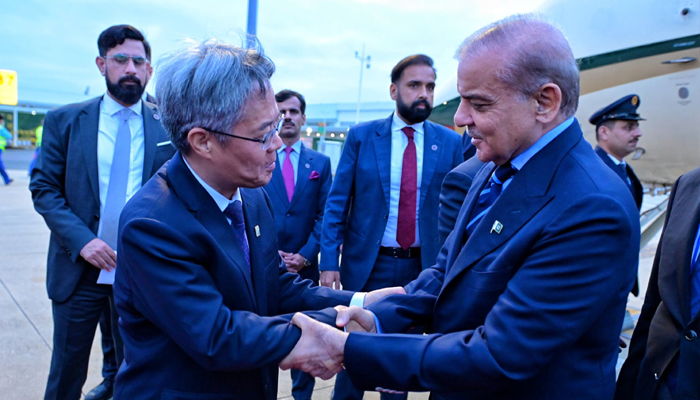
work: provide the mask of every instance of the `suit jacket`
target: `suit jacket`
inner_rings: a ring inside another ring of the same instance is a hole
[[[677,384],[676,399],[700,399],[700,340],[696,337],[700,329],[700,314],[690,315],[690,265],[695,238],[700,222],[700,170],[696,169],[680,177],[676,183],[669,199],[665,224],[656,253],[642,311],[632,337],[628,356],[619,376],[615,398],[621,400],[632,400],[653,399],[658,384],[665,381],[667,371],[677,367]]]
[[[71,104],[48,112],[45,120],[42,150],[36,164],[29,187],[31,191],[36,211],[43,216],[51,232],[48,254],[47,273],[47,290],[50,299],[62,303],[72,294],[85,268],[96,268],[79,256],[81,249],[96,236],[100,217],[100,206],[97,149],[101,97],[81,103]],[[145,150],[142,180],[144,184],[173,155],[175,150],[157,118],[157,108],[153,104],[142,102],[142,113],[144,121],[144,142]]]
[[[478,173],[458,217],[455,230],[450,234],[434,268],[426,270],[406,288],[408,295],[389,297],[370,306],[387,332],[404,332],[412,325],[430,325],[430,335],[372,335],[351,333],[345,347],[345,365],[354,384],[363,389],[378,387],[415,391],[430,390],[434,399],[558,399],[612,399],[615,387],[615,368],[618,351],[618,339],[627,299],[637,268],[640,232],[636,209],[631,197],[620,195],[627,190],[621,181],[597,159],[575,122],[530,159],[516,175],[468,238],[466,228],[473,209],[495,166],[491,162]],[[491,229],[496,220],[502,223],[500,234]]]
[[[448,236],[454,228],[457,217],[475,176],[486,163],[482,162],[475,155],[468,160],[462,163],[456,167],[445,176],[440,193],[440,205],[438,221],[438,230],[440,237],[440,246],[442,246]]]
[[[251,263],[249,268],[230,225],[211,197],[190,172],[177,152],[171,161],[128,202],[121,215],[118,265],[114,289],[115,301],[120,317],[120,328],[125,345],[125,359],[117,376],[114,399],[275,399],[277,394],[277,365],[293,348],[300,336],[300,330],[289,323],[290,315],[283,318],[274,315],[349,304],[352,293],[319,287],[312,287],[312,283],[287,272],[280,260],[270,202],[263,189],[240,189]],[[322,321],[333,323],[332,313]]]
[[[632,185],[627,182],[627,176],[625,176],[619,166],[617,165],[611,160],[609,155],[603,149],[596,145],[595,151],[605,164],[609,167],[621,178],[628,188],[636,203],[638,210],[641,209],[643,198],[643,188],[639,180],[629,164],[626,164],[626,170]]]
[[[390,190],[391,134],[392,115],[388,119],[366,122],[350,128],[326,206],[323,224],[320,270],[341,271],[341,282],[344,288],[351,290],[360,290],[367,281],[378,254],[381,241],[384,234],[389,213]],[[421,248],[421,259],[424,269],[434,264],[439,250],[439,240],[437,226],[440,187],[445,176],[448,172],[462,162],[460,136],[453,131],[426,120],[424,124],[425,135],[423,148],[422,173],[418,220]],[[343,244],[342,265],[338,262],[340,244]]]
[[[270,182],[264,187],[270,198],[276,227],[278,243],[282,251],[300,254],[310,261],[311,265],[302,269],[299,273],[302,277],[318,283],[319,278],[318,263],[318,255],[320,248],[320,239],[325,205],[332,182],[330,158],[321,153],[308,148],[302,144],[297,171],[297,180],[291,204],[286,191],[279,161],[276,161],[276,169]]]

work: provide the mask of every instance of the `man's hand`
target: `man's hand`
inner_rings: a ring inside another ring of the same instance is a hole
[[[112,271],[116,266],[116,254],[112,248],[99,238],[95,238],[86,244],[80,251],[80,256],[94,266],[103,270]]]
[[[374,316],[371,312],[360,308],[356,306],[347,307],[343,306],[336,306],[335,308],[338,313],[336,320],[336,325],[341,328],[345,328],[346,332],[356,332],[354,331],[373,333],[377,333]]]
[[[320,276],[320,282],[321,286],[330,287],[328,288],[339,290],[340,288],[340,271],[321,271]]]
[[[292,368],[299,369],[312,375],[327,380],[343,370],[342,363],[344,359],[344,348],[348,334],[332,328],[314,320],[301,313],[296,313],[291,322],[302,330],[302,335],[292,351],[279,364],[281,369],[286,370]]]
[[[406,294],[406,293],[403,287],[391,287],[375,290],[370,292],[365,295],[364,300],[363,307],[366,307],[375,302],[380,300],[385,297],[395,294]]]
[[[305,267],[304,262],[305,264],[305,258],[300,254],[296,254],[286,253],[283,257],[286,265],[289,272],[297,273]]]

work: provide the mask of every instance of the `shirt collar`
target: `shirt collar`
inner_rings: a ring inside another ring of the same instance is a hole
[[[108,115],[113,116],[120,111],[125,108],[125,107],[115,101],[109,94],[105,93],[102,100],[103,109]],[[139,101],[128,108],[130,109],[139,116],[143,115],[142,114],[142,102],[140,98]]]
[[[528,161],[543,148],[557,137],[575,121],[574,117],[569,118],[545,134],[529,148],[522,153],[511,160],[511,164],[517,171],[521,170]]]
[[[424,122],[420,122],[412,125],[409,125],[400,118],[397,111],[394,111],[392,119],[392,131],[398,131],[407,126],[412,127],[416,133],[420,134],[424,134]]]
[[[626,163],[624,160],[624,159],[621,161],[617,159],[617,158],[606,152],[607,156],[612,160],[615,165],[626,165]]]
[[[227,208],[229,204],[234,202],[238,199],[242,204],[242,199],[240,195],[240,191],[237,189],[233,196],[231,200],[228,199],[223,195],[217,191],[208,184],[194,171],[185,158],[186,157],[181,156],[184,162],[188,168],[195,178],[201,185],[209,194],[216,203],[219,209],[223,212]]]
[[[302,145],[302,141],[300,140],[299,140],[296,142],[291,146],[296,153],[299,154],[300,154],[301,149]],[[285,145],[284,145],[277,150],[278,155],[284,153],[287,146]]]

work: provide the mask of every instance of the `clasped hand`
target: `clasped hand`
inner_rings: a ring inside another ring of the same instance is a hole
[[[316,321],[300,313],[296,313],[291,322],[302,330],[301,337],[291,352],[278,365],[284,370],[292,368],[299,369],[312,375],[326,380],[343,370],[345,343],[350,332],[364,332],[377,333],[374,316],[371,312],[355,306],[351,307],[336,306],[337,313],[336,324],[339,328],[345,328],[345,333]],[[401,294],[405,293],[402,287],[384,289],[368,293],[364,305],[366,306],[390,294]]]

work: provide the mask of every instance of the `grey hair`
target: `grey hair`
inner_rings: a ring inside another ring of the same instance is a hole
[[[562,95],[561,114],[566,118],[573,116],[577,110],[580,91],[579,72],[575,58],[567,40],[562,31],[540,16],[533,14],[517,14],[493,23],[479,30],[470,36],[461,44],[456,53],[455,58],[460,61],[469,56],[475,57],[487,52],[498,52],[504,55],[503,65],[497,72],[497,78],[526,97],[532,97],[543,84],[554,83],[561,89]]]
[[[274,64],[265,54],[259,42],[252,37],[251,48],[244,48],[224,43],[212,38],[203,42],[187,41],[185,47],[159,60],[157,74],[156,90],[162,123],[174,146],[183,153],[189,152],[188,132],[195,127],[205,128],[228,133],[244,116],[246,100],[251,94],[258,93],[263,97],[269,88],[269,80],[275,70]],[[226,135],[217,135],[219,141],[223,143],[230,139]]]

